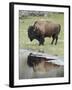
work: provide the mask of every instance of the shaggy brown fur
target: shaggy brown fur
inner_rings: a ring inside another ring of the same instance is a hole
[[[55,22],[47,21],[35,21],[33,26],[30,26],[28,29],[28,35],[32,42],[33,39],[37,39],[39,41],[39,45],[44,45],[44,40],[45,42],[44,38],[47,37],[52,37],[53,39],[51,43],[52,45],[55,39],[56,41],[55,42],[55,46],[57,44],[58,36],[60,32],[61,28],[61,25],[59,24],[53,23]]]

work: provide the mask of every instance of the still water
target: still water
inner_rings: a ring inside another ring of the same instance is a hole
[[[20,49],[19,54],[19,79],[26,79],[39,78],[46,78],[50,77],[48,78],[53,77],[63,77],[64,75],[64,58],[63,57],[59,57],[50,55],[43,53],[36,52],[29,50],[24,49]],[[32,67],[29,67],[27,63],[28,55],[31,53],[39,55],[43,55],[41,56],[48,58],[52,58],[56,60],[52,60],[47,63],[51,62],[52,64],[52,65],[50,64],[49,66],[49,63],[47,67],[50,69],[47,71],[46,72],[41,70],[42,71],[38,70],[35,72]],[[53,64],[56,64],[61,66],[57,68],[55,68],[55,66]],[[50,67],[53,65],[53,66],[52,70]]]

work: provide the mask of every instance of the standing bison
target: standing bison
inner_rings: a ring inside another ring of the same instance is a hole
[[[33,26],[29,26],[28,31],[28,36],[31,42],[34,38],[35,39],[39,41],[39,45],[44,45],[45,38],[44,40],[44,38],[48,37],[52,37],[52,41],[51,44],[53,44],[54,40],[56,40],[55,43],[56,46],[58,40],[58,36],[60,32],[61,28],[60,24],[57,24],[50,21],[35,21]]]

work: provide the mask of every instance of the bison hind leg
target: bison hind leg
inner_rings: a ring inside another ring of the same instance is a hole
[[[58,40],[58,36],[57,35],[53,35],[52,37],[53,39],[51,43],[52,45],[54,42],[54,40],[56,40],[55,43],[56,46]]]
[[[52,35],[52,40],[51,44],[53,45],[53,43],[55,39],[54,35],[53,37]]]
[[[58,36],[56,36],[56,40],[55,45],[56,45],[58,40]]]

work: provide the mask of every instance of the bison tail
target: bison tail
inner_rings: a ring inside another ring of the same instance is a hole
[[[60,23],[59,26],[59,32],[60,34],[61,27]]]

